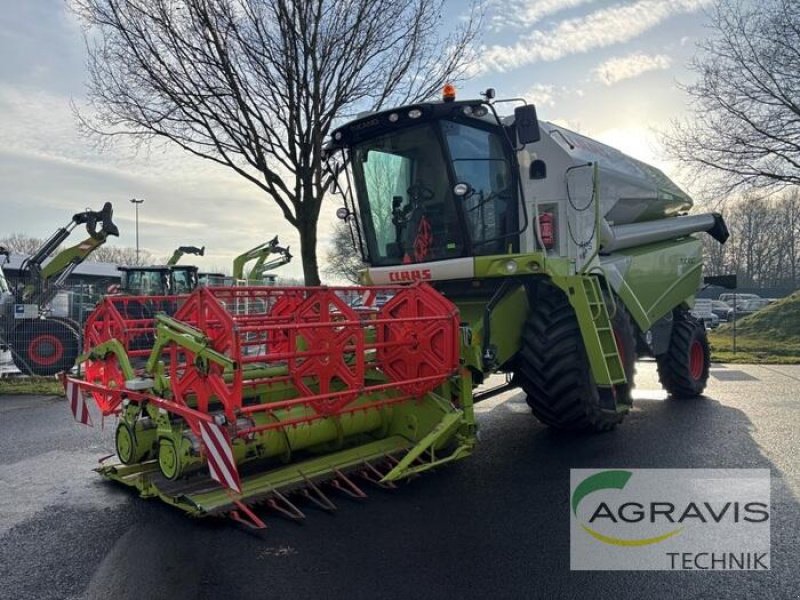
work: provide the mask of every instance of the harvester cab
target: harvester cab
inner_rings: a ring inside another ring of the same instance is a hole
[[[706,385],[709,357],[705,329],[688,314],[702,277],[701,241],[692,234],[707,231],[723,242],[727,235],[720,215],[681,216],[692,201],[661,172],[604,145],[537,119],[533,106],[520,106],[508,117],[499,116],[488,92],[485,99],[420,103],[363,116],[335,130],[326,148],[330,171],[346,200],[338,215],[349,222],[356,246],[367,265],[360,288],[200,287],[187,296],[173,296],[176,311],[135,318],[125,315],[123,298],[107,297],[86,323],[85,375],[63,378],[76,420],[88,422],[87,397],[106,415],[119,415],[116,437],[118,462],[98,469],[106,476],[195,515],[224,514],[258,527],[264,524],[250,506],[261,502],[294,519],[304,517],[298,499],[332,511],[332,493],[364,497],[363,482],[391,488],[396,481],[470,455],[476,445],[475,386],[495,371],[512,375],[509,385],[521,386],[536,417],[559,429],[599,431],[615,427],[630,409],[637,344],[656,357],[662,383],[674,397],[697,397]],[[235,275],[243,279],[247,252],[235,263]]]
[[[119,236],[119,230],[113,222],[113,209],[111,203],[106,203],[100,211],[85,211],[74,215],[68,224],[60,228],[31,256],[22,262],[20,283],[11,291],[0,282],[0,288],[7,288],[3,295],[7,298],[0,316],[3,325],[0,330],[10,346],[17,366],[25,373],[39,375],[51,375],[72,367],[78,354],[80,345],[80,325],[69,318],[50,316],[50,304],[64,285],[70,275],[91,253],[104,244],[109,236]],[[50,257],[79,225],[84,225],[89,235],[85,240]]]
[[[534,414],[546,424],[565,429],[605,430],[619,423],[629,409],[636,347],[656,357],[663,385],[675,396],[696,396],[704,389],[708,375],[709,352],[704,329],[688,313],[702,280],[702,248],[694,233],[706,232],[723,244],[729,235],[720,214],[686,215],[693,201],[661,171],[604,144],[551,123],[539,121],[533,105],[517,106],[513,115],[501,117],[491,89],[480,99],[457,101],[451,94],[441,102],[422,103],[365,115],[335,130],[327,147],[330,169],[346,202],[337,214],[347,221],[367,267],[362,280],[369,285],[427,281],[459,308],[466,343],[461,354],[477,383],[496,370],[513,374],[513,382],[524,389]]]

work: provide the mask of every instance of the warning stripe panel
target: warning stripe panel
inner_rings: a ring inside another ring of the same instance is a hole
[[[222,428],[218,424],[201,421],[200,426],[201,438],[206,449],[210,476],[225,487],[241,493],[241,486],[230,443]]]
[[[85,397],[79,385],[68,379],[66,389],[66,393],[74,419],[78,422],[92,427],[92,423]]]

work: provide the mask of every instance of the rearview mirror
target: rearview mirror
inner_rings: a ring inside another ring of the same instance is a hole
[[[523,145],[536,142],[542,139],[535,107],[533,104],[516,107],[514,112],[515,118],[515,125],[519,142]]]

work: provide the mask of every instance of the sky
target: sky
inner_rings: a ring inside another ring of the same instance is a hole
[[[129,199],[144,199],[139,212],[140,246],[163,259],[178,245],[206,245],[206,257],[191,261],[206,269],[228,269],[234,256],[279,234],[281,243],[292,247],[297,258],[279,271],[284,277],[302,276],[297,235],[273,204],[253,186],[220,166],[173,151],[139,149],[123,144],[103,148],[79,134],[72,108],[85,100],[86,54],[80,26],[62,0],[0,0],[0,167],[0,238],[15,232],[45,238],[84,207],[99,210],[105,201],[112,201],[121,235],[114,245],[135,246],[134,208]],[[687,114],[687,97],[676,84],[692,80],[686,66],[696,52],[695,44],[707,34],[705,12],[712,0],[487,0],[483,38],[471,69],[472,79],[458,87],[459,98],[474,97],[490,86],[496,89],[498,98],[523,97],[535,102],[540,117],[598,139],[665,170],[691,192],[691,182],[683,181],[676,166],[665,158],[656,133]],[[325,201],[320,222],[319,255],[323,263],[340,197]],[[456,24],[466,11],[466,1],[448,0],[444,20]]]

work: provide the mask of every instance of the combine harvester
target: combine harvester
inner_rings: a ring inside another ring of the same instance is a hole
[[[118,415],[116,449],[120,464],[100,466],[99,473],[196,515],[225,514],[259,528],[264,523],[249,507],[261,502],[292,518],[302,518],[298,497],[333,511],[332,490],[363,498],[363,480],[381,486],[470,455],[477,441],[473,389],[494,372],[506,372],[523,390],[536,417],[559,429],[601,431],[615,427],[629,411],[636,355],[654,355],[664,387],[675,397],[695,397],[704,390],[710,358],[704,328],[688,314],[702,278],[701,242],[692,233],[707,232],[723,243],[728,233],[719,214],[683,215],[692,201],[659,171],[595,141],[537,119],[533,105],[519,106],[511,117],[498,117],[490,90],[483,99],[456,101],[451,92],[440,102],[423,103],[364,116],[336,130],[328,146],[329,166],[346,193],[339,216],[349,222],[366,263],[365,286],[356,288],[295,288],[261,287],[203,288],[173,298],[178,310],[145,319],[125,318],[131,297],[106,297],[86,325],[82,376],[63,378],[75,417],[82,422],[90,420],[85,398],[92,397],[104,415]],[[379,308],[353,310],[345,299],[361,294],[367,306],[378,294],[390,299]]]

